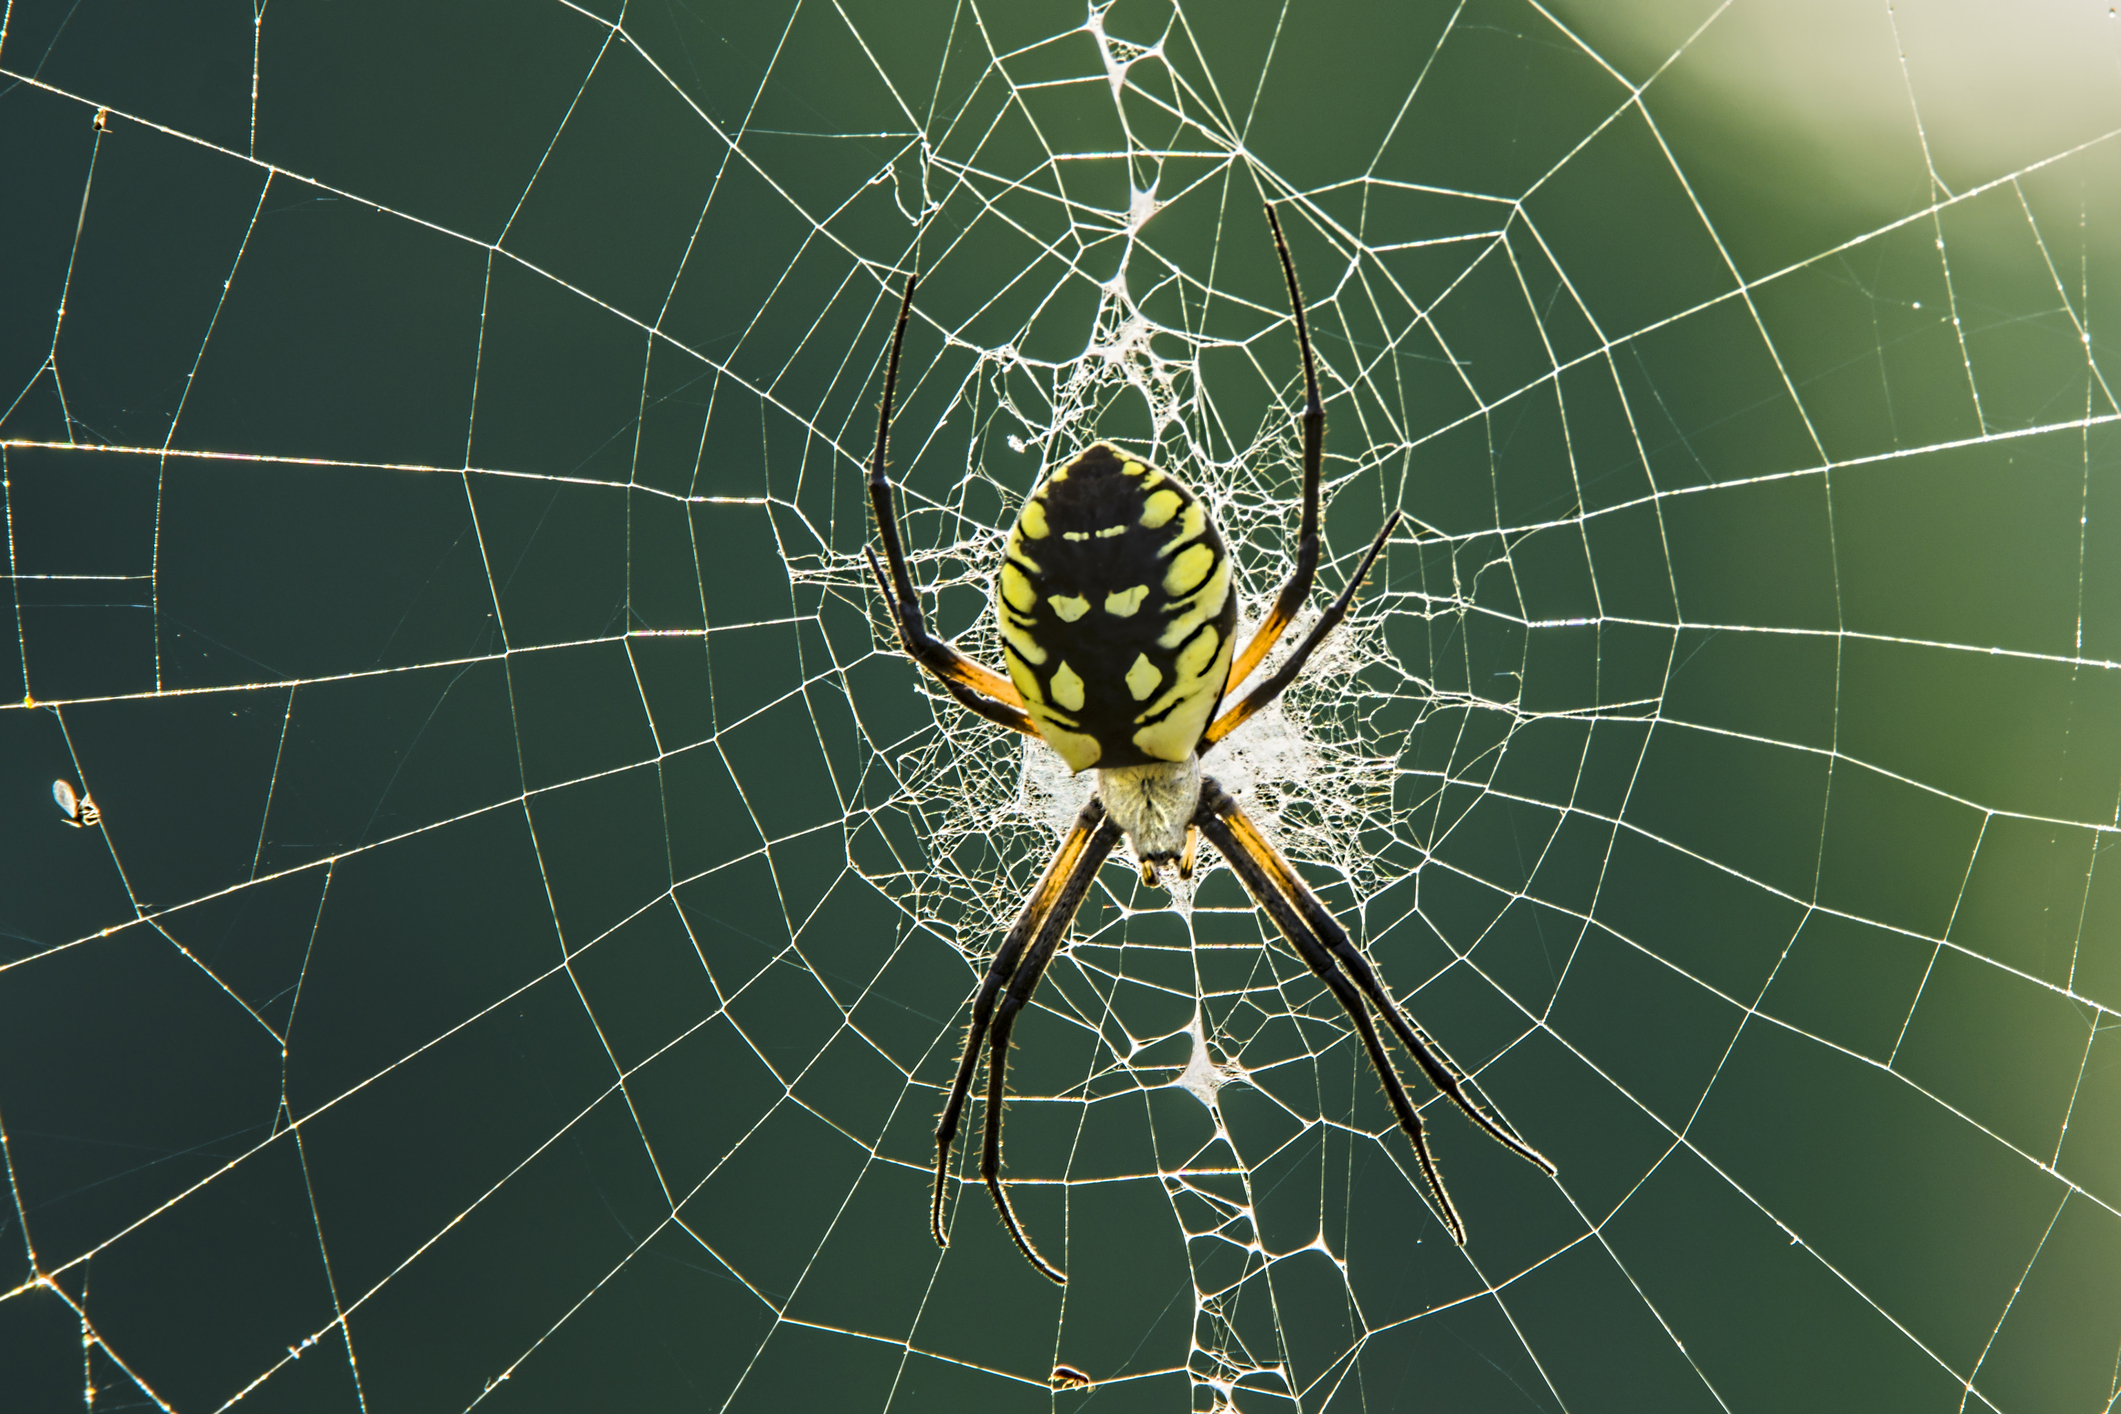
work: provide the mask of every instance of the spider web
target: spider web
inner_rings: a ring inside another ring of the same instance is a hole
[[[2112,1410],[2121,1387],[2121,458],[2106,350],[2121,241],[2121,43],[2108,10],[2060,4],[1994,21],[1939,5],[1208,7],[276,5],[209,18],[15,1],[1,19],[0,436],[12,632],[0,634],[0,859],[0,1153],[6,1172],[0,1354],[12,1408],[1837,1409]],[[1301,379],[1261,200],[1290,228],[1328,401],[1325,602],[1391,509],[1407,517],[1323,660],[1212,761],[1494,1107],[1561,1168],[1550,1181],[1430,1102],[1431,1139],[1472,1237],[1450,1244],[1343,1016],[1215,861],[1175,900],[1109,864],[1016,1036],[1007,1156],[1015,1203],[1070,1284],[1051,1288],[1010,1248],[975,1178],[952,1193],[947,1252],[925,1233],[930,1135],[979,970],[1089,784],[950,704],[895,652],[864,577],[862,468],[902,278],[922,273],[893,448],[915,577],[941,630],[993,662],[985,589],[1003,532],[1045,461],[1101,434],[1150,451],[1214,504],[1255,614],[1290,570]],[[102,826],[63,829],[54,777],[93,797]]]

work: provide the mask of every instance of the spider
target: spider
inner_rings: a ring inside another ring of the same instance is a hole
[[[1201,756],[1281,694],[1345,613],[1401,517],[1390,515],[1343,590],[1278,669],[1216,715],[1228,692],[1258,667],[1306,602],[1320,553],[1319,520],[1324,417],[1297,274],[1272,203],[1265,210],[1288,291],[1304,373],[1303,498],[1296,567],[1258,630],[1233,658],[1237,620],[1230,556],[1206,505],[1175,476],[1105,441],[1097,441],[1041,479],[1009,532],[993,595],[1008,674],[984,667],[929,631],[904,557],[886,456],[901,347],[918,280],[909,275],[891,342],[868,489],[885,557],[864,551],[905,653],[934,676],[959,704],[992,722],[1046,742],[1076,773],[1096,767],[1098,784],[1001,944],[974,996],[966,1044],[937,1126],[930,1234],[947,1248],[944,1211],[952,1149],[987,1040],[987,1089],[980,1173],[1010,1238],[1030,1265],[1058,1285],[1066,1274],[1041,1256],[1011,1206],[1001,1179],[1005,1070],[1011,1032],[1106,858],[1125,837],[1147,885],[1160,886],[1164,866],[1190,879],[1200,835],[1205,833],[1273,923],[1348,1014],[1415,1156],[1426,1187],[1455,1243],[1464,1245],[1467,1233],[1429,1150],[1422,1123],[1369,1015],[1373,1009],[1440,1093],[1496,1141],[1553,1176],[1556,1167],[1482,1110],[1465,1089],[1463,1072],[1393,1000],[1376,971],[1317,897],[1227,792],[1201,770]]]

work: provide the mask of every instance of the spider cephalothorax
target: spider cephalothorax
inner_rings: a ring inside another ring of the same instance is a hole
[[[1290,298],[1305,377],[1303,504],[1295,571],[1250,641],[1238,652],[1231,559],[1207,506],[1173,474],[1104,441],[1085,448],[1040,480],[1011,530],[994,589],[1008,676],[980,665],[928,631],[904,558],[885,460],[899,355],[916,283],[909,277],[891,345],[869,490],[888,567],[868,559],[905,651],[934,675],[961,705],[1011,730],[1041,738],[1075,771],[1097,768],[1098,785],[992,960],[975,998],[967,1042],[939,1123],[931,1231],[941,1245],[949,1156],[986,1040],[989,1057],[981,1176],[1014,1243],[1040,1272],[1059,1283],[1066,1277],[1039,1254],[1013,1213],[1000,1178],[1004,1073],[1010,1033],[1105,860],[1124,836],[1151,884],[1166,863],[1190,876],[1198,833],[1204,833],[1352,1021],[1453,1240],[1463,1244],[1466,1232],[1430,1155],[1422,1126],[1372,1021],[1373,1009],[1438,1090],[1491,1136],[1551,1174],[1554,1166],[1485,1113],[1464,1089],[1462,1073],[1399,1007],[1340,925],[1233,799],[1201,771],[1201,756],[1284,690],[1340,619],[1400,519],[1390,515],[1337,600],[1276,670],[1227,708],[1224,695],[1256,669],[1301,609],[1316,570],[1324,419],[1302,300],[1277,215],[1266,209]]]

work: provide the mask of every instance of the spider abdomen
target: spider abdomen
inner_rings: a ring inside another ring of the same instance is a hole
[[[1100,441],[1043,479],[1013,526],[993,597],[1010,675],[1038,732],[1075,771],[1183,761],[1191,755],[1227,683],[1236,624],[1231,564],[1224,543],[1203,502],[1175,477]]]

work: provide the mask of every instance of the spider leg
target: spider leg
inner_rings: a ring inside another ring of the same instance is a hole
[[[1047,965],[1069,927],[1097,871],[1121,837],[1119,826],[1108,820],[1088,840],[1039,931],[1039,936],[1020,963],[992,1023],[981,1168],[981,1175],[1006,1228],[1022,1255],[1043,1275],[1058,1284],[1065,1284],[1065,1274],[1041,1257],[1023,1229],[1008,1200],[1000,1176],[1005,1074],[1011,1032],[1017,1015],[1029,1001]]]
[[[1203,734],[1200,751],[1205,751],[1275,699],[1297,677],[1315,649],[1342,620],[1351,607],[1355,594],[1402,516],[1395,509],[1373,541],[1348,584],[1305,639],[1276,672],[1215,719]],[[1230,682],[1239,680],[1233,667]]]
[[[948,645],[926,636],[925,629],[917,619],[910,626],[887,582],[873,551],[865,551],[879,592],[892,612],[899,631],[902,648],[918,663],[929,671],[959,704],[987,719],[1007,728],[1029,735],[1036,735],[1036,729],[1027,715],[1018,708],[985,695],[947,665],[941,669],[914,646],[917,638],[927,638],[928,644],[978,672],[986,672],[973,660],[964,658]]]
[[[1311,586],[1320,554],[1319,513],[1324,418],[1306,316],[1293,263],[1273,205],[1267,202],[1265,208],[1290,299],[1304,369],[1306,401],[1301,420],[1304,437],[1303,470],[1303,498],[1296,566],[1265,620],[1233,662],[1228,680],[1232,686],[1241,683],[1266,655],[1301,608]]]
[[[904,651],[943,683],[957,701],[990,720],[1030,736],[1037,732],[1022,710],[1022,699],[1008,679],[970,658],[929,632],[910,576],[901,541],[891,483],[886,470],[886,455],[902,343],[918,278],[909,275],[890,346],[875,449],[869,469],[868,490],[890,572],[889,584],[871,552],[870,565],[890,610]]]
[[[1454,1241],[1463,1246],[1467,1234],[1427,1146],[1422,1123],[1382,1045],[1363,1001],[1375,1007],[1439,1090],[1491,1136],[1551,1174],[1554,1166],[1487,1116],[1464,1091],[1456,1067],[1394,1004],[1376,974],[1328,911],[1231,798],[1212,780],[1204,780],[1197,823],[1237,872],[1242,882],[1315,974],[1324,981],[1355,1026],[1400,1125],[1411,1142],[1424,1180]]]
[[[1501,1145],[1552,1176],[1559,1172],[1554,1164],[1492,1117],[1465,1089],[1465,1073],[1427,1032],[1395,1003],[1377,973],[1322,904],[1287,864],[1277,856],[1272,860],[1286,878],[1292,894],[1317,933],[1326,940],[1334,956],[1381,1015],[1436,1089],[1470,1120]],[[1256,834],[1256,827],[1240,815],[1243,828]],[[1272,851],[1262,838],[1260,848]]]
[[[937,1156],[930,1231],[939,1246],[949,1246],[942,1222],[950,1154],[991,1023],[990,1079],[982,1173],[1012,1239],[1034,1266],[1057,1283],[1066,1279],[1034,1251],[1007,1202],[999,1180],[1003,1073],[1009,1033],[1017,1012],[1027,1003],[1045,966],[1076,913],[1097,870],[1116,844],[1121,833],[1095,797],[1086,805],[999,948],[974,999],[972,1018],[958,1071],[936,1129]],[[1009,989],[996,1016],[996,1003],[1006,985]]]

